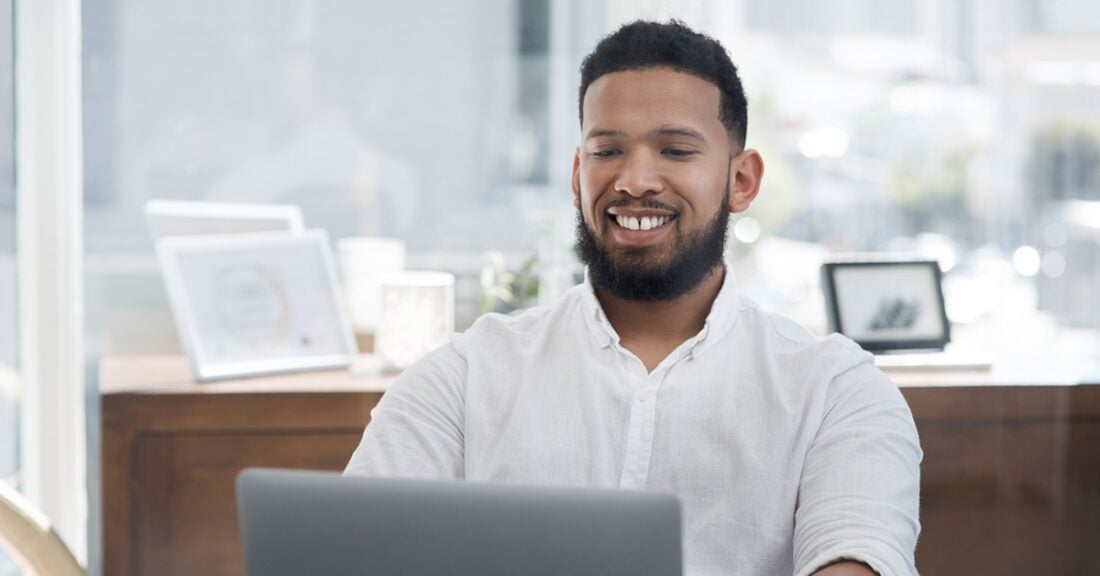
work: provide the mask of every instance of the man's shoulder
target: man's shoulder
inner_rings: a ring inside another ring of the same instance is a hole
[[[752,350],[751,361],[763,373],[773,377],[771,382],[780,388],[809,400],[816,398],[821,402],[878,403],[885,405],[902,405],[904,401],[891,379],[876,366],[872,355],[846,336],[835,333],[820,335],[784,315],[766,311],[751,302],[742,307],[738,336],[731,346],[747,346]]]
[[[836,333],[821,335],[812,331],[804,325],[783,314],[767,310],[750,298],[741,297],[739,313],[739,322],[748,323],[743,328],[754,332],[761,333],[793,347],[815,347],[840,348],[860,350],[858,346],[848,338]]]
[[[479,317],[459,338],[476,342],[486,340],[505,340],[526,339],[543,334],[573,317],[581,307],[581,292],[575,287],[551,303],[528,308],[507,314],[497,313],[486,313]]]
[[[741,305],[739,323],[744,323],[739,328],[746,337],[763,338],[771,354],[797,360],[799,364],[820,365],[823,361],[834,365],[834,371],[840,371],[856,365],[871,362],[873,357],[852,340],[838,333],[823,335],[817,334],[798,322],[782,314],[765,310],[761,306],[750,299],[744,298]]]

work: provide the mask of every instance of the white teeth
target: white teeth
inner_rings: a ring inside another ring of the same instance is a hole
[[[644,217],[640,218],[621,215],[615,215],[616,221],[621,227],[633,230],[650,230],[662,226],[671,220],[671,216],[662,216]]]

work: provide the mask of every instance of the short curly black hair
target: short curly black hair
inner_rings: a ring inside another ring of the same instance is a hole
[[[582,60],[578,105],[579,116],[583,125],[583,101],[588,88],[595,80],[608,73],[656,68],[666,68],[693,75],[713,83],[720,91],[719,118],[730,136],[742,148],[746,142],[747,118],[747,101],[736,68],[725,49],[717,40],[693,30],[680,21],[674,20],[664,23],[639,20],[625,24],[616,31],[602,39],[591,53]]]

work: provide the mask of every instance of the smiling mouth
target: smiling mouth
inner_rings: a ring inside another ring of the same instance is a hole
[[[632,216],[609,214],[609,217],[621,227],[630,230],[641,230],[646,231],[656,229],[664,226],[674,219],[674,216],[668,215],[638,217]]]

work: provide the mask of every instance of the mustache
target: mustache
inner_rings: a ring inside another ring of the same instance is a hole
[[[644,198],[640,200],[633,200],[629,198],[621,198],[612,201],[605,205],[604,211],[614,207],[620,207],[631,206],[641,208],[647,208],[667,211],[677,213],[679,212],[678,208],[669,204],[664,203],[652,198]]]

